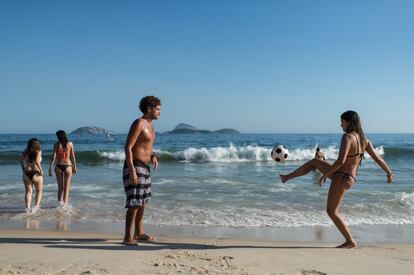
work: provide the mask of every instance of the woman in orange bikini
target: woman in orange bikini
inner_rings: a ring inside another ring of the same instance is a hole
[[[63,130],[60,130],[55,133],[59,141],[55,143],[53,153],[51,159],[49,169],[49,176],[53,176],[52,168],[56,158],[56,165],[55,170],[58,186],[58,205],[60,206],[67,205],[68,203],[69,190],[71,181],[72,171],[75,175],[77,171],[76,166],[76,160],[75,156],[73,143],[69,141],[66,134]],[[70,157],[72,158],[73,162],[71,162]]]
[[[358,168],[361,164],[361,162],[364,157],[364,152],[367,152],[378,165],[386,172],[387,178],[387,183],[392,183],[394,176],[390,169],[383,159],[376,153],[372,144],[369,140],[364,137],[363,131],[360,123],[360,119],[357,113],[353,111],[347,111],[341,115],[341,127],[345,133],[342,137],[338,159],[332,165],[323,160],[313,159],[307,162],[291,173],[286,175],[279,174],[280,178],[283,183],[289,180],[306,174],[316,168],[322,172],[323,174],[319,181],[320,186],[328,177],[332,181],[328,194],[327,209],[327,213],[347,241],[336,247],[341,248],[353,248],[357,246],[356,242],[353,238],[347,226],[342,218],[339,214],[339,208],[346,191],[351,188],[356,181],[356,176]]]
[[[33,138],[28,141],[27,147],[24,151],[19,161],[23,172],[23,180],[25,187],[25,202],[26,208],[25,210],[27,214],[31,213],[35,213],[40,208],[40,204],[42,195],[43,179],[43,171],[41,165],[42,158],[41,155],[41,149],[40,144],[36,138]],[[31,210],[31,200],[33,185],[34,185],[36,190],[35,201],[35,205]]]

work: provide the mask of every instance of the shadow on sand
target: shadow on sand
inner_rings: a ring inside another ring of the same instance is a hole
[[[46,247],[51,248],[78,249],[104,250],[115,251],[129,250],[146,251],[151,251],[168,249],[185,250],[210,250],[219,249],[242,248],[277,249],[329,249],[333,247],[313,246],[271,246],[249,245],[220,245],[196,243],[180,243],[168,242],[146,241],[140,242],[138,246],[128,246],[122,245],[120,240],[116,239],[70,238],[0,238],[0,244],[40,244]]]

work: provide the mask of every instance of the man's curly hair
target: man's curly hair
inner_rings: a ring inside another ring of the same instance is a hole
[[[161,100],[154,96],[146,96],[141,99],[139,106],[140,109],[143,114],[146,114],[148,110],[148,107],[155,107],[159,105],[161,105]]]

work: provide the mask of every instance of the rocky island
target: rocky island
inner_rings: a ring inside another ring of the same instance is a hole
[[[114,134],[114,132],[110,130],[98,127],[93,127],[88,126],[84,127],[81,127],[71,132],[70,134],[76,134],[74,135],[85,134],[99,135],[103,134],[105,135],[110,134]]]
[[[199,129],[191,125],[183,123],[179,123],[172,131],[166,132],[164,133],[169,134],[215,134],[213,133],[221,134],[239,134],[239,131],[230,128],[226,128],[213,131],[201,129]]]

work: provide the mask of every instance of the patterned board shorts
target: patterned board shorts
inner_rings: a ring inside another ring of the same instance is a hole
[[[151,195],[151,184],[150,167],[140,161],[134,160],[133,162],[138,179],[138,184],[135,186],[131,185],[129,178],[129,170],[126,162],[124,163],[123,174],[123,182],[124,188],[126,195],[126,203],[125,208],[132,208],[145,205],[150,201]]]

